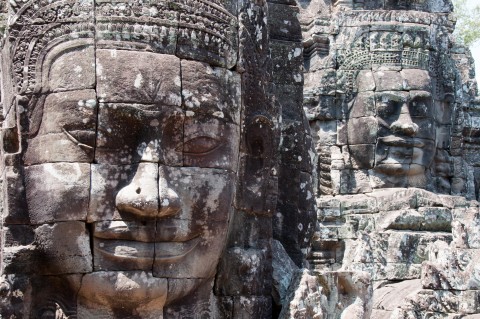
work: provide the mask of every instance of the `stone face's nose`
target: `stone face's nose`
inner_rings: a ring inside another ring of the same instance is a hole
[[[408,108],[408,103],[407,105],[406,103],[402,105],[401,112],[397,120],[393,122],[390,126],[390,129],[395,132],[396,132],[412,137],[416,135],[419,129],[418,125],[413,122]]]
[[[132,180],[129,184],[120,190],[116,197],[116,203],[117,209],[121,212],[126,212],[143,217],[161,217],[173,215],[180,210],[180,201],[177,193],[168,186],[167,178],[161,172],[159,175],[159,168],[157,163],[140,163]]]
[[[140,163],[132,180],[129,184],[120,190],[116,197],[116,203],[117,209],[121,212],[128,212],[137,215],[147,217],[155,217],[158,213],[159,204],[158,191],[158,163]]]

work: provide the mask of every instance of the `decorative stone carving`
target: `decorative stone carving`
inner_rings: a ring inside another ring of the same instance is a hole
[[[318,185],[316,192],[319,225],[315,231],[310,262],[320,276],[337,271],[365,271],[370,273],[374,290],[372,318],[444,318],[476,313],[475,307],[460,307],[462,303],[475,304],[475,265],[477,231],[476,214],[478,203],[470,200],[478,199],[476,172],[477,161],[471,150],[475,149],[476,84],[467,70],[473,70],[466,50],[453,43],[450,36],[454,26],[450,17],[453,7],[450,1],[337,1],[321,1],[299,1],[305,57],[304,108],[309,119],[317,153]]]
[[[272,219],[278,199],[278,146],[280,139],[280,106],[276,104],[271,83],[267,6],[265,2],[201,0],[143,1],[68,0],[9,2],[5,42],[2,49],[2,171],[4,192],[0,252],[1,283],[0,316],[7,318],[268,318],[272,316],[272,268],[271,261]],[[301,220],[306,230],[299,229],[299,244],[295,246],[298,262],[303,264],[313,226],[311,217]],[[300,97],[302,90],[300,32],[299,28],[291,31],[296,34],[297,57],[285,84],[295,81]],[[278,7],[279,11],[294,22],[296,8],[291,4]],[[302,98],[291,101],[300,120]],[[289,46],[275,56],[280,61],[287,61]],[[301,174],[312,174],[306,155]],[[313,210],[308,205],[299,212],[311,216]],[[309,203],[315,201],[310,190]]]

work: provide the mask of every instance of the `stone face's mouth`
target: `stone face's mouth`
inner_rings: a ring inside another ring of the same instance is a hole
[[[200,237],[197,237],[185,242],[159,242],[155,243],[155,261],[163,263],[171,263],[176,261],[184,257],[196,248],[200,241]]]
[[[195,249],[202,238],[198,237],[182,242],[150,242],[150,243],[126,240],[106,239],[100,239],[96,249],[98,251],[103,255],[112,259],[129,259],[142,260],[146,261],[151,260],[157,262],[173,263],[181,259]]]
[[[191,221],[187,220],[166,220],[156,221],[153,220],[144,222],[130,221],[114,221],[96,223],[93,236],[99,239],[120,240],[149,243],[168,242],[186,242],[199,236],[201,232],[197,229],[192,229]]]
[[[158,224],[155,227],[156,222],[144,223],[140,223],[133,221],[114,221],[96,225],[93,235],[96,243],[95,248],[101,255],[111,260],[116,261],[135,260],[143,264],[147,264],[154,260],[157,262],[175,262],[181,259],[195,249],[201,240],[200,234],[186,227],[178,227],[181,225],[167,225]]]
[[[389,146],[393,146],[409,148],[423,148],[425,145],[425,143],[419,139],[412,138],[406,137],[401,137],[390,135],[392,136],[383,137],[379,138],[379,142],[380,142],[385,145]]]

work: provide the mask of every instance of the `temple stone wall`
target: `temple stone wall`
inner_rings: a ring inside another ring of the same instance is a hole
[[[318,225],[309,261],[320,277],[327,273],[349,271],[355,273],[368,272],[374,289],[372,318],[455,318],[478,313],[474,266],[475,244],[458,243],[459,238],[475,241],[478,210],[478,166],[476,133],[478,98],[472,58],[468,50],[456,44],[451,37],[455,22],[452,18],[453,5],[447,1],[298,1],[303,35],[305,66],[304,108],[309,120],[316,151],[317,185],[316,189]]]

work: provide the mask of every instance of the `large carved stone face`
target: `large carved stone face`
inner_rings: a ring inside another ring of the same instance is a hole
[[[431,79],[427,71],[416,69],[404,69],[400,71],[387,70],[371,71],[361,71],[357,79],[359,91],[351,106],[349,114],[350,118],[348,125],[348,140],[351,147],[352,155],[359,161],[373,168],[376,172],[384,175],[401,177],[423,175],[433,160],[435,147],[435,129],[433,103],[431,91]]]
[[[87,220],[87,227],[75,242],[80,243],[68,252],[63,251],[61,233],[57,237],[56,254],[79,256],[68,267],[59,263],[54,273],[88,273],[83,278],[80,294],[89,303],[109,304],[138,303],[136,299],[170,301],[190,293],[203,282],[213,277],[225,243],[235,190],[240,134],[240,76],[223,68],[214,68],[205,63],[183,60],[171,55],[119,50],[96,49],[96,79],[88,80],[93,62],[81,57],[94,51],[90,46],[73,53],[67,53],[56,59],[50,70],[50,90],[41,100],[43,111],[37,135],[29,140],[25,155],[26,169],[26,189],[29,212],[35,223],[67,224]],[[86,270],[90,257],[87,249],[91,244],[93,257],[93,273]],[[130,289],[121,290],[122,283]],[[61,73],[64,81],[57,81]],[[74,236],[64,232],[65,237]]]

